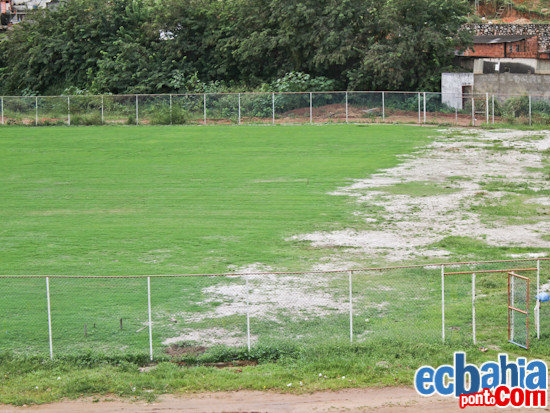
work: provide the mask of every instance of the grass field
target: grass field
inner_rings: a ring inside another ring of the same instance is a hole
[[[118,275],[208,273],[233,272],[253,263],[261,263],[260,269],[297,271],[311,268],[327,250],[311,248],[308,243],[286,240],[293,235],[321,228],[337,229],[357,222],[350,200],[326,194],[351,180],[397,164],[397,157],[429,142],[433,130],[413,127],[364,127],[339,125],[318,127],[168,127],[6,128],[2,129],[0,173],[2,181],[0,274]],[[148,346],[147,330],[140,329],[146,321],[146,279],[84,280],[51,279],[53,336],[57,353],[80,351],[92,348],[110,352],[145,351]],[[1,323],[1,347],[19,352],[47,353],[48,343],[44,320],[46,301],[44,279],[0,279],[8,300],[3,303],[6,316]],[[154,279],[152,289],[155,323],[157,349],[163,339],[177,335],[177,327],[165,321],[178,313],[212,311],[226,303],[227,297],[203,292],[205,288],[220,284],[237,286],[245,280],[216,278]],[[216,327],[218,336],[234,329],[243,333],[243,317],[230,309],[227,316],[195,321],[194,328]],[[346,288],[345,277],[339,276],[323,284],[324,295],[333,294],[335,279],[342,278],[338,291]],[[311,279],[301,284],[289,278],[286,292],[291,297],[295,288],[311,289]],[[292,329],[288,313],[277,316],[287,321],[288,335],[296,335],[304,326]],[[339,326],[346,321],[346,315],[337,313],[331,323]],[[320,319],[311,320],[309,328],[323,328]],[[270,331],[274,325],[257,325],[256,330]],[[281,301],[279,313],[290,304]],[[124,329],[117,327],[122,317]],[[263,293],[269,294],[274,282]],[[345,338],[345,328],[338,333]]]
[[[243,269],[306,271],[339,247],[312,247],[309,242],[291,241],[289,237],[302,233],[360,227],[365,224],[355,213],[358,205],[349,197],[328,195],[335,189],[380,170],[397,166],[399,158],[429,144],[438,130],[410,126],[316,126],[114,127],[44,128],[8,127],[0,129],[0,220],[0,274],[129,275],[239,272]],[[1,278],[0,361],[0,401],[19,404],[106,393],[151,398],[162,392],[210,389],[263,388],[286,389],[289,382],[304,381],[304,390],[387,384],[409,384],[415,368],[426,362],[443,364],[457,347],[469,351],[469,362],[491,359],[471,345],[470,277],[456,278],[446,284],[448,344],[440,344],[439,267],[358,273],[354,277],[354,336],[357,343],[350,346],[346,274],[250,278],[254,347],[246,351],[246,315],[242,312],[244,278],[206,277],[153,279],[152,289],[155,359],[163,361],[157,369],[142,375],[137,368],[148,360],[146,279],[50,279],[55,362],[46,361],[48,350],[45,281],[41,278]],[[504,277],[492,275],[479,280],[479,341],[505,343],[501,336],[506,324]],[[239,359],[259,360],[259,367],[244,367],[241,375],[206,367],[185,370],[167,361],[163,340],[191,331],[205,331],[201,337],[183,340],[191,348],[210,339],[230,345],[179,355],[190,365]],[[396,194],[418,193],[422,196],[453,190],[419,183],[395,185],[389,189]],[[505,250],[481,244],[467,254],[471,258],[500,259]],[[532,356],[550,356],[546,341],[533,343]],[[511,345],[503,344],[497,351],[522,352]],[[476,269],[503,268],[497,264],[485,264]],[[509,210],[498,210],[498,215],[511,215]],[[362,267],[370,266],[366,255]]]
[[[354,178],[359,178],[397,163],[396,155],[407,153],[428,142],[433,130],[413,127],[339,126],[315,127],[134,127],[38,128],[2,128],[0,141],[1,229],[0,274],[78,274],[101,275],[208,273],[227,272],[231,267],[259,262],[279,268],[308,269],[317,256],[316,252],[284,240],[303,231],[342,227],[354,220],[350,201],[326,193]]]

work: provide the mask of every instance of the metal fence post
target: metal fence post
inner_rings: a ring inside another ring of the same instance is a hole
[[[489,103],[489,95],[490,94],[486,93],[486,123],[489,124],[489,107],[488,109]]]
[[[471,98],[472,108],[471,114],[472,116],[472,126],[475,126],[475,102],[474,97]]]
[[[423,123],[425,124],[427,120],[426,113],[426,92],[423,92]]]
[[[418,122],[420,125],[421,121],[421,99],[420,92],[417,93],[418,101]]]
[[[239,92],[238,97],[238,123],[240,126],[241,122],[241,95]]]
[[[455,122],[458,126],[458,109],[459,103],[458,96],[456,96],[455,109]]]
[[[444,279],[444,275],[445,277],[444,270],[444,265],[442,265],[441,268],[441,294],[442,292],[441,301],[442,325],[442,341],[445,342],[445,300]]]
[[[537,298],[540,293],[540,260],[537,260]],[[537,311],[536,318],[537,316],[537,321],[536,319],[537,325],[537,339],[540,339],[540,311]]]
[[[204,93],[203,96],[203,111],[204,123],[206,126],[207,121],[206,120],[206,93]]]
[[[492,96],[492,124],[496,123],[495,122],[495,106],[494,93]]]
[[[70,96],[67,96],[68,113],[68,126],[72,125],[71,124],[70,117]]]
[[[472,322],[473,342],[474,346],[476,343],[476,320],[475,301],[475,296],[476,298],[475,292],[476,278],[476,274],[472,272]]]
[[[346,123],[348,123],[348,93],[346,90],[345,95],[345,115]]]
[[[275,95],[276,94],[272,93],[272,124],[275,124]]]
[[[1,124],[4,125],[4,98],[2,95],[1,100],[1,104],[0,102],[1,108]]]
[[[313,122],[312,109],[312,92],[309,93],[310,97],[310,124],[314,123]]]
[[[382,92],[382,120],[385,121],[385,92]]]
[[[349,271],[349,312],[350,332],[350,343],[353,343],[353,315],[352,294],[352,271]]]
[[[101,123],[103,126],[104,122],[104,97],[102,94],[101,99]]]
[[[529,95],[529,126],[531,126],[531,106],[532,100],[531,95]]]
[[[53,348],[52,333],[51,312],[50,290],[49,283],[49,277],[46,277],[47,300],[48,324],[49,338],[50,359],[53,360]]]
[[[139,125],[139,116],[138,101],[138,96],[136,93],[135,100],[135,105],[136,115],[135,113],[136,121],[136,125]]]
[[[169,102],[170,118],[170,124],[171,126],[173,122],[172,105],[172,96],[170,93],[169,98]]]
[[[39,97],[35,96],[35,126],[37,126],[38,122],[38,98]]]
[[[152,322],[151,301],[151,290],[150,277],[147,277],[148,302],[148,308],[149,330],[149,341],[150,359],[152,362],[153,358],[153,354],[152,333]]]
[[[250,313],[249,292],[249,277],[250,276],[246,275],[246,306],[247,326],[247,343],[248,351],[252,350],[251,349],[250,327]]]

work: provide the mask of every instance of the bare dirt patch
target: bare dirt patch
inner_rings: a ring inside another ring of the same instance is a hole
[[[248,391],[188,394],[177,396],[164,396],[154,403],[114,401],[81,400],[26,407],[0,406],[1,412],[29,412],[52,413],[79,412],[98,413],[110,413],[131,412],[135,413],[154,412],[201,412],[205,413],[232,412],[299,413],[322,412],[367,412],[392,413],[461,412],[457,399],[450,397],[421,397],[412,388],[402,387],[391,387],[387,388],[348,389],[337,391],[327,391],[308,394],[281,394],[277,393]],[[511,410],[485,407],[481,411],[490,413]],[[513,409],[514,412],[530,411],[533,409]]]
[[[207,320],[215,320],[230,316],[241,316],[244,326],[248,309],[250,317],[260,317],[264,320],[279,321],[280,317],[289,317],[295,320],[305,320],[318,317],[349,312],[345,301],[336,296],[329,285],[340,277],[342,284],[346,285],[345,275],[334,275],[324,276],[320,274],[266,274],[274,270],[257,262],[244,267],[232,268],[236,273],[248,275],[230,276],[224,277],[227,281],[203,289],[202,293],[206,298],[201,304],[218,303],[212,310],[198,313],[183,312],[172,314],[177,319],[183,319],[187,323],[195,323]],[[163,340],[164,345],[186,342],[199,342],[207,345],[222,344],[233,346],[243,345],[246,339],[244,331],[231,331],[227,329],[214,327],[197,329],[197,328],[183,328],[180,335]],[[258,336],[251,334],[251,343],[256,342]]]
[[[500,131],[463,132],[450,131],[426,148],[411,156],[403,156],[401,165],[382,171],[368,178],[355,180],[349,185],[334,191],[331,195],[355,197],[358,207],[357,215],[363,218],[367,229],[348,229],[337,231],[322,231],[294,236],[293,240],[309,241],[315,247],[337,246],[348,247],[340,251],[339,257],[332,256],[327,263],[320,265],[318,269],[333,269],[360,263],[368,256],[369,261],[398,262],[451,255],[448,251],[429,247],[447,236],[470,237],[483,240],[490,246],[512,246],[550,248],[550,241],[541,238],[550,231],[550,220],[548,215],[539,215],[532,224],[512,225],[505,222],[490,222],[478,213],[472,211],[472,207],[502,198],[510,194],[505,191],[487,190],[487,184],[501,182],[511,185],[521,185],[536,192],[549,186],[542,172],[544,151],[550,146],[550,132]],[[418,188],[421,184],[440,188],[440,193],[415,194],[413,190],[407,194],[408,187]],[[546,199],[539,203],[545,205]],[[529,202],[539,202],[533,199]]]

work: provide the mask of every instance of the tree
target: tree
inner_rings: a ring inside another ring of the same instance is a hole
[[[356,89],[393,90],[438,90],[441,72],[452,64],[455,50],[468,44],[469,33],[460,30],[469,9],[467,3],[461,0],[387,0],[378,7],[373,7],[370,19],[371,35],[363,47],[363,57],[359,65],[349,72],[350,87]]]

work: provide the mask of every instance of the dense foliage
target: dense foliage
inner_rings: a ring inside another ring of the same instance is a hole
[[[277,90],[287,73],[301,73],[303,90],[329,85],[333,88],[407,90],[438,87],[440,72],[450,65],[456,47],[466,43],[466,34],[458,31],[469,6],[464,0],[301,0],[162,0],[68,0],[56,10],[38,11],[26,22],[9,31],[0,42],[0,92],[16,94],[58,94],[69,88],[99,93],[142,93],[200,91],[217,91],[224,88],[257,88]]]

